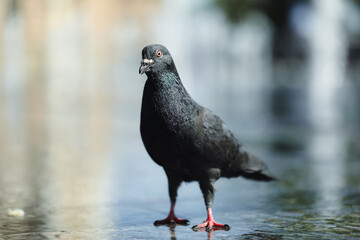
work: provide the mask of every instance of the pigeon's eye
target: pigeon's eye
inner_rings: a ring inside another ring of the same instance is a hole
[[[160,50],[159,49],[156,53],[156,55],[159,59],[163,54],[161,50]]]

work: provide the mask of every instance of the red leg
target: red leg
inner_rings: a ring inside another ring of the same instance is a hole
[[[202,223],[203,224],[196,225],[191,228],[195,231],[196,231],[202,228],[206,228],[207,231],[216,230],[224,230],[228,231],[230,229],[229,225],[225,224],[220,224],[216,222],[215,221],[212,214],[212,210],[211,208],[207,208],[207,220]]]
[[[175,216],[174,210],[175,204],[173,203],[171,203],[171,208],[169,214],[166,218],[162,220],[158,220],[154,222],[155,227],[156,226],[167,225],[182,225],[186,226],[189,225],[189,221],[187,220],[180,219]]]

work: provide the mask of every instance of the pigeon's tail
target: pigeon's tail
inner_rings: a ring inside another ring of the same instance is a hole
[[[242,176],[248,179],[250,179],[260,181],[268,181],[277,180],[267,172],[267,167],[264,162],[263,162],[257,157],[253,154],[249,152],[243,151],[241,151],[237,157],[237,161],[233,161],[233,164],[223,172],[224,176],[229,177],[233,177]]]
[[[242,157],[242,161],[240,162],[241,170],[241,176],[245,177],[246,178],[261,181],[270,181],[277,180],[267,172],[267,168],[266,164],[253,154],[248,152],[244,152]]]
[[[249,179],[260,181],[267,181],[265,182],[271,181],[278,180],[269,174],[265,172],[259,171],[255,171],[257,172],[246,172],[242,173],[242,176]]]

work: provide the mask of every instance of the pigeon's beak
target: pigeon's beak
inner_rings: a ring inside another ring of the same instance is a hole
[[[139,74],[143,74],[145,71],[154,61],[153,59],[142,59],[140,68],[139,69]]]

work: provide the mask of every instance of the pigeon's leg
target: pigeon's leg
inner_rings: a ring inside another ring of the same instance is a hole
[[[195,231],[200,231],[205,228],[207,230],[205,231],[220,230],[226,230],[226,231],[230,229],[229,225],[225,224],[220,224],[216,222],[215,221],[213,217],[212,210],[212,205],[214,198],[214,191],[215,193],[214,184],[215,180],[209,180],[211,181],[204,182],[200,182],[200,187],[202,191],[204,197],[205,203],[207,210],[207,220],[206,220],[201,224],[193,226],[192,229]]]
[[[175,177],[175,175],[165,170],[166,174],[167,174],[168,180],[169,193],[171,204],[170,211],[168,215],[165,219],[155,221],[154,224],[156,226],[167,225],[171,226],[172,225],[182,225],[186,226],[189,225],[189,221],[184,219],[180,219],[176,217],[174,211],[177,195],[177,191],[182,181],[179,179]]]

